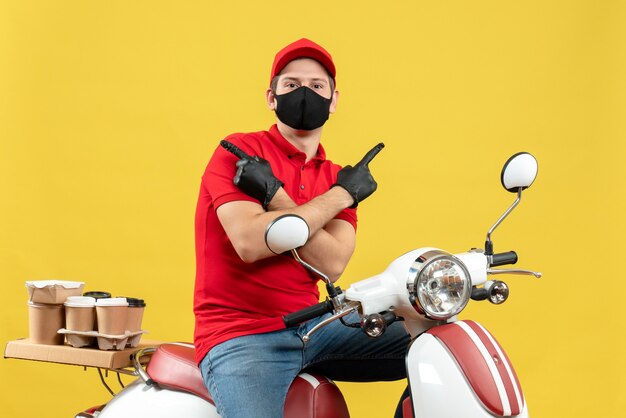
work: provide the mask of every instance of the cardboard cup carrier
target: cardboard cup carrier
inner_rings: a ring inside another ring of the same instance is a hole
[[[64,310],[63,304],[46,304],[29,302],[29,339],[32,343],[39,344],[62,345],[64,342],[64,335],[56,332],[64,326],[65,317]]]

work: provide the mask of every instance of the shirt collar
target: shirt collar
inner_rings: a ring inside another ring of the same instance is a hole
[[[291,159],[299,159],[305,162],[306,158],[306,154],[299,150],[287,140],[284,138],[278,129],[276,124],[273,124],[269,131],[269,136],[273,143],[286,155]],[[311,161],[324,162],[326,159],[326,154],[324,149],[321,143],[320,143],[316,154]]]

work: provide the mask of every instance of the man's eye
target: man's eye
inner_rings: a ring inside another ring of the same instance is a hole
[[[297,84],[295,83],[287,83],[286,87],[291,88],[296,88],[297,86]]]
[[[314,84],[314,88],[317,89],[322,89],[325,87],[321,84]]]

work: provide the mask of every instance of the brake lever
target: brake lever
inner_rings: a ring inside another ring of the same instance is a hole
[[[306,344],[310,340],[311,336],[322,328],[330,323],[347,315],[357,310],[360,304],[357,302],[350,301],[345,304],[345,306],[330,317],[322,321],[315,326],[302,337],[303,342]]]
[[[540,272],[536,272],[528,270],[516,269],[487,269],[487,274],[491,275],[506,274],[527,275],[531,275],[537,278],[541,278],[542,277],[542,273]]]

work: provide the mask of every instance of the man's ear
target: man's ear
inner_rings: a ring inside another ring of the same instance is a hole
[[[276,103],[275,94],[273,93],[271,88],[266,89],[266,99],[269,109],[273,111],[276,109]]]
[[[339,91],[337,90],[335,90],[332,97],[330,106],[329,111],[330,113],[334,113],[336,110],[338,100],[339,96]]]

